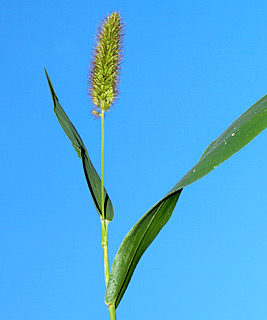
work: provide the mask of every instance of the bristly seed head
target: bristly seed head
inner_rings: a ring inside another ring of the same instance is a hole
[[[96,116],[100,115],[102,111],[108,111],[118,96],[118,86],[120,69],[121,69],[124,24],[122,23],[122,19],[119,13],[113,12],[103,19],[100,23],[96,37],[96,45],[93,52],[93,57],[90,68],[89,87],[89,91],[94,107],[92,114]]]

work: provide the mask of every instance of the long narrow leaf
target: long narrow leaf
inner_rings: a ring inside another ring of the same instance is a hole
[[[206,175],[245,146],[267,127],[267,95],[266,95],[258,101],[246,111],[236,120],[216,139],[208,146],[198,162],[174,187],[169,193],[175,192],[180,189],[198,180]]]
[[[129,283],[135,268],[141,257],[145,251],[155,238],[159,232],[168,221],[175,207],[182,190],[178,190],[178,191],[163,199],[147,212],[134,226],[125,237],[121,245],[113,263],[105,298],[106,304],[114,303],[116,308],[117,307]]]
[[[72,144],[82,161],[85,177],[97,211],[101,217],[103,216],[101,210],[101,180],[98,175],[89,157],[88,153],[84,144],[81,138],[73,125],[64,111],[60,104],[57,96],[55,92],[50,79],[45,68],[45,71],[52,97],[54,106],[54,111],[62,128],[72,143]],[[112,221],[114,214],[114,210],[110,199],[105,189],[105,219],[108,221]]]
[[[169,193],[148,211],[133,227],[128,233],[124,239],[116,255],[112,266],[109,283],[106,292],[105,300],[107,304],[113,304],[117,307],[129,283],[135,268],[142,255],[162,228],[166,223],[170,217],[175,207],[182,189],[186,186],[194,182],[203,177],[246,145],[267,127],[267,95],[266,95],[245,112],[216,139],[209,145],[196,165],[171,189]]]

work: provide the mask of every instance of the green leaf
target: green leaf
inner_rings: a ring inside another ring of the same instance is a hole
[[[174,187],[169,193],[174,192],[188,185],[205,176],[219,165],[245,146],[267,127],[267,95],[266,95],[258,101],[246,111],[236,120],[216,139],[208,146],[198,162]]]
[[[246,145],[267,127],[267,95],[266,95],[245,112],[216,139],[209,145],[196,165],[168,192],[166,196],[162,199],[145,214],[133,227],[128,233],[124,239],[114,259],[106,292],[105,300],[108,305],[113,304],[117,307],[129,283],[136,266],[142,255],[169,219],[175,207],[182,189],[186,186],[194,182],[203,177]]]
[[[165,197],[153,207],[139,220],[129,232],[124,239],[114,260],[109,280],[105,298],[106,304],[113,304],[117,307],[129,283],[135,268],[141,257],[145,251],[152,242],[159,232],[169,219],[175,207],[182,190],[178,190],[178,191],[169,196]]]
[[[103,216],[101,210],[101,180],[98,175],[90,159],[86,148],[81,138],[73,125],[64,111],[60,104],[57,96],[55,92],[50,79],[45,68],[45,71],[47,79],[51,93],[54,105],[54,111],[63,130],[70,140],[78,155],[81,158],[85,176],[91,194],[97,211],[101,218]],[[105,219],[108,221],[112,221],[114,214],[114,210],[110,199],[105,189],[104,191],[105,201]]]

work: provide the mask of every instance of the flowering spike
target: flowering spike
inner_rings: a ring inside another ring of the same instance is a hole
[[[100,23],[96,37],[96,45],[93,52],[93,57],[90,68],[89,91],[93,104],[94,104],[93,115],[98,116],[103,111],[108,111],[114,102],[118,95],[118,87],[120,67],[122,59],[123,33],[124,27],[120,14],[116,12],[113,12],[102,20]]]

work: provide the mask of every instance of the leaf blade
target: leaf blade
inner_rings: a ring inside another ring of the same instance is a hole
[[[94,167],[90,159],[86,148],[80,136],[74,126],[61,106],[50,79],[45,68],[45,71],[51,94],[54,106],[54,111],[61,126],[67,136],[70,140],[79,157],[81,158],[85,176],[94,203],[98,213],[102,218],[101,201],[101,180]],[[114,214],[114,210],[110,199],[105,189],[104,191],[105,203],[104,209],[105,211],[105,219],[108,221],[112,221]]]
[[[167,197],[165,197],[149,210],[133,227],[128,233],[124,239],[114,260],[111,271],[105,298],[106,304],[114,303],[116,308],[118,306],[126,290],[138,262],[143,254],[169,219],[175,207],[182,190],[180,190]]]
[[[228,127],[218,138],[211,142],[204,152],[197,164],[175,185],[169,193],[171,193],[193,183],[206,175],[245,146],[267,127],[267,95],[266,95],[255,103]]]
[[[138,236],[135,231],[137,228],[142,229],[145,219],[153,214],[153,211],[161,204],[163,204],[173,197],[178,194],[177,199],[173,207],[171,212],[173,211],[183,188],[188,185],[193,183],[206,175],[246,145],[267,127],[267,94],[246,111],[223,132],[219,137],[209,144],[197,164],[169,191],[166,196],[162,199],[145,214],[134,226],[128,233],[124,239],[114,260],[111,271],[110,277],[110,281],[107,288],[105,300],[107,304],[112,303],[117,307],[121,300],[130,281],[135,268],[142,255],[153,240],[142,245],[144,250],[139,250],[137,245],[135,252],[130,250],[127,251],[127,247],[130,247],[131,242],[136,243]],[[139,235],[140,241],[146,242],[145,238]],[[168,220],[168,218],[155,235],[154,239],[163,226]],[[147,228],[153,227],[153,220]]]

